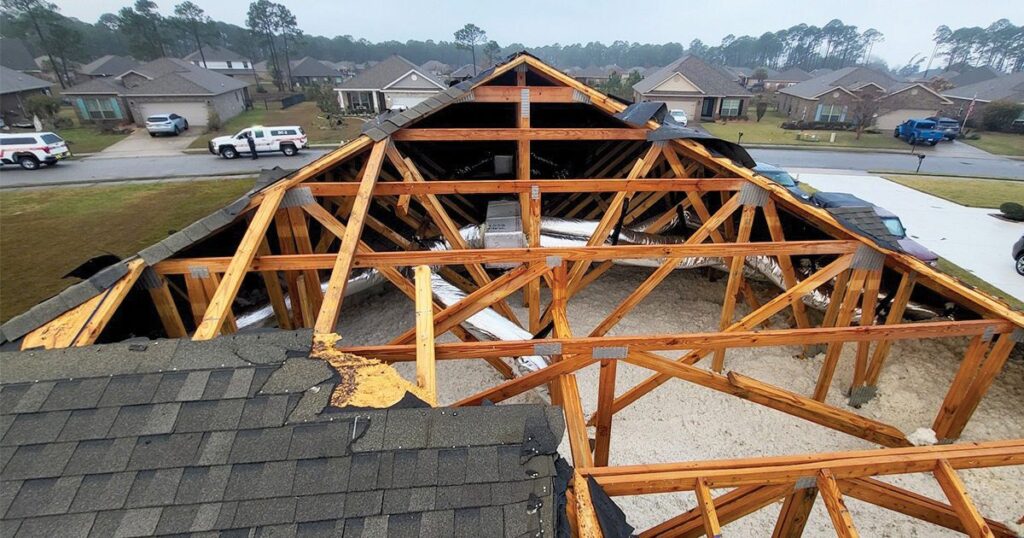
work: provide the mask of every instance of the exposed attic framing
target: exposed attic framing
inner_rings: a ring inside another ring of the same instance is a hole
[[[564,410],[577,479],[572,510],[579,535],[601,534],[588,495],[577,480],[592,477],[611,495],[694,490],[700,507],[645,532],[644,536],[716,535],[718,527],[785,497],[776,535],[797,536],[819,492],[841,536],[856,535],[841,500],[845,494],[973,535],[1003,534],[1005,529],[982,519],[960,484],[953,469],[1024,463],[1024,444],[1019,441],[917,448],[895,427],[824,402],[837,368],[853,369],[852,397],[871,395],[893,340],[966,337],[971,341],[932,427],[943,442],[956,441],[1016,344],[1024,338],[1024,315],[902,253],[889,251],[841,226],[829,213],[796,200],[784,189],[689,139],[656,140],[657,121],[632,126],[615,118],[626,106],[575,81],[529,55],[521,53],[473,82],[371,127],[361,137],[252,195],[235,218],[237,245],[229,255],[171,255],[149,264],[139,257],[126,262],[128,270],[105,291],[25,335],[22,348],[92,345],[137,281],[146,289],[165,335],[203,340],[236,330],[233,308],[242,286],[261,286],[280,327],[312,327],[321,342],[332,342],[352,269],[374,267],[415,304],[417,323],[391,342],[336,350],[384,362],[416,361],[418,388],[436,403],[435,360],[485,360],[508,380],[453,405],[496,403],[544,384]],[[680,379],[762,405],[887,447],[873,452],[607,468],[615,414],[670,379]],[[690,334],[608,336],[685,258],[723,257],[729,267],[718,332]],[[828,346],[815,391],[801,395],[728,370],[730,348],[816,344]],[[575,335],[565,312],[572,297],[622,259],[657,259],[661,264],[588,335]],[[482,220],[480,200],[498,196],[519,198],[526,248],[470,249],[458,229]],[[614,245],[620,226],[645,218],[656,233],[682,209],[694,212],[702,222],[678,245]],[[541,215],[596,219],[598,224],[585,247],[540,247]],[[450,173],[454,146],[469,153],[514,155],[512,177],[471,178]],[[522,341],[479,341],[462,325],[470,316],[489,307],[535,336]],[[777,259],[787,289],[770,298],[758,297],[743,275],[745,257],[766,255]],[[913,292],[938,295],[968,312],[964,319],[906,323],[903,312]],[[950,500],[948,505],[874,480],[881,474],[932,471]],[[597,413],[584,417],[574,372],[592,365],[600,365]],[[463,300],[447,306],[432,298],[427,265],[467,292]],[[616,368],[619,360],[652,371],[648,380],[615,397]],[[835,279],[835,291],[820,324],[807,313],[802,297]],[[581,179],[535,177],[547,155],[565,154]],[[551,356],[551,365],[516,378],[505,358],[531,354]],[[854,325],[855,311],[875,312],[884,280],[892,283],[887,317],[864,316]],[[822,262],[800,280],[793,259],[809,255]],[[787,238],[786,223],[805,222],[818,236]],[[506,301],[522,290],[529,319],[519,320]],[[451,250],[426,250],[415,241],[421,237],[444,238]],[[578,119],[573,126],[554,126],[546,108]],[[841,364],[840,353],[844,345],[857,345],[855,364]],[[484,263],[518,263],[505,273],[487,272]],[[434,337],[451,331],[462,342],[434,344]],[[780,313],[789,316],[790,327],[775,328],[770,319]],[[709,488],[736,487],[723,497],[711,498]],[[672,350],[684,352],[674,361],[653,353]],[[738,301],[747,303],[749,314],[737,316]],[[552,292],[546,305],[539,290],[546,285]],[[587,426],[596,426],[593,450]],[[459,113],[464,124],[451,126]]]

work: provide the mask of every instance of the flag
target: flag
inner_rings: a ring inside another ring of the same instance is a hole
[[[977,98],[977,94],[975,93],[969,105],[965,115],[961,129],[965,128],[967,120],[969,119],[973,111]]]

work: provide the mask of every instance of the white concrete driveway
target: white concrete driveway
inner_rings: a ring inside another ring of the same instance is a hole
[[[99,153],[90,157],[91,159],[137,157],[155,157],[181,155],[182,150],[186,149],[193,141],[201,135],[202,128],[194,127],[177,136],[160,134],[152,138],[145,128],[139,128],[124,139],[109,146]]]
[[[1024,224],[1006,221],[990,216],[998,210],[965,207],[915,190],[877,176],[808,174],[800,174],[799,179],[820,190],[829,191],[848,192],[898,214],[908,230],[908,235],[943,257],[965,269],[1019,300],[1024,300],[1024,276],[1017,275],[1010,253],[1012,246],[1024,233]]]

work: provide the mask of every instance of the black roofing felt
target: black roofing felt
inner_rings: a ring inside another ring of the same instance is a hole
[[[892,234],[879,216],[871,206],[864,207],[834,207],[825,209],[845,226],[855,232],[866,236],[875,241],[879,246],[892,250],[900,250],[897,237]]]
[[[556,535],[556,510],[565,481],[556,484],[555,451],[564,427],[559,409],[537,405],[502,405],[460,409],[422,408],[354,411],[327,407],[337,376],[324,363],[297,356],[309,353],[309,331],[226,337],[200,343],[176,340],[0,354],[0,532],[4,536],[139,536],[220,531],[225,535],[348,536],[491,536]]]

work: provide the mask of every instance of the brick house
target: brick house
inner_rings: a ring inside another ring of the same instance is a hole
[[[972,118],[980,118],[985,107],[993,101],[1008,101],[1024,105],[1024,71],[1005,75],[972,84],[953,88],[942,93],[952,103],[943,109],[943,114],[958,119],[963,119],[971,101],[975,100],[974,110],[970,113]]]
[[[723,117],[727,118],[742,117],[746,110],[748,101],[753,94],[720,69],[710,66],[695,56],[687,55],[653,72],[633,86],[635,102],[654,101],[661,101],[666,103],[669,109],[680,109],[684,111],[691,122],[712,121]]]
[[[885,73],[863,67],[847,67],[824,74],[779,90],[779,112],[794,120],[825,122],[846,122],[853,106],[867,95],[879,100],[875,126],[880,129],[891,129],[908,119],[934,115],[951,104],[949,100],[923,84],[897,81]]]

